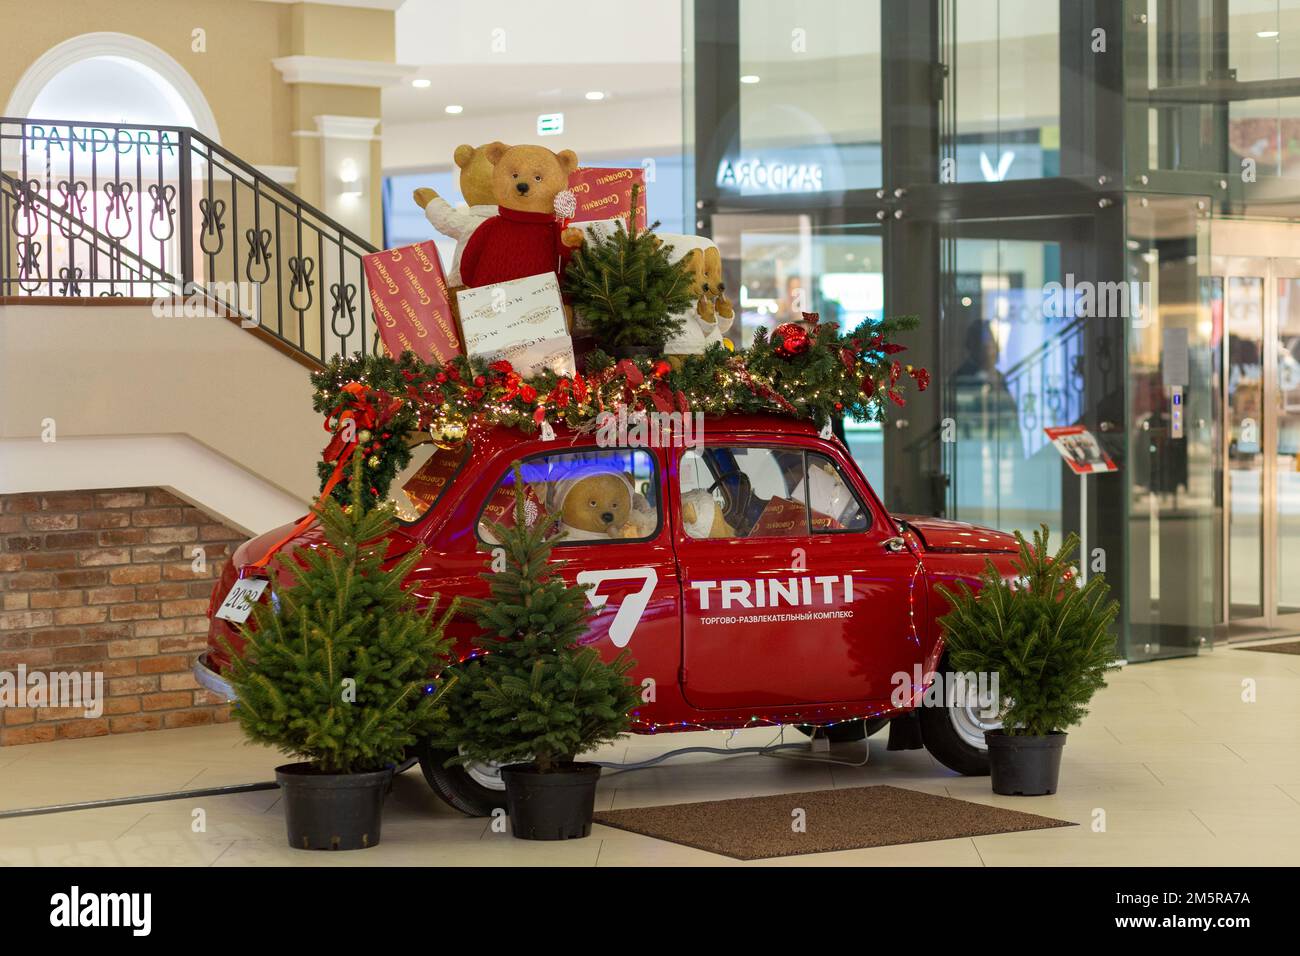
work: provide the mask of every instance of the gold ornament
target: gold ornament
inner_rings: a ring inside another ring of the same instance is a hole
[[[451,448],[465,439],[467,432],[464,424],[456,421],[449,421],[433,425],[430,430],[431,436],[436,444],[443,448]]]
[[[358,434],[359,441],[363,443],[370,441],[372,437],[371,431],[366,430],[361,430]]]
[[[378,468],[380,464],[380,460],[378,456],[371,456],[367,461],[367,465],[371,468]]]

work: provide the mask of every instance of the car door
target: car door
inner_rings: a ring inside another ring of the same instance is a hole
[[[679,450],[671,499],[682,593],[684,697],[698,709],[722,709],[888,699],[897,673],[908,674],[920,659],[919,638],[912,626],[913,599],[923,600],[924,588],[918,558],[905,547],[896,529],[837,445],[774,438]],[[699,508],[682,508],[701,504],[704,491],[717,502],[723,521],[708,524],[699,518]]]
[[[542,510],[560,511],[564,495],[578,493],[582,479],[595,475],[622,475],[630,481],[637,504],[655,516],[641,535],[616,536],[603,533],[578,534],[575,528],[553,546],[552,561],[564,561],[563,577],[584,587],[594,612],[589,633],[582,642],[596,645],[607,660],[626,649],[637,662],[632,674],[639,683],[647,677],[670,691],[674,690],[680,650],[679,585],[664,503],[667,484],[660,452],[651,449],[595,448],[575,449],[571,446],[524,456],[521,463],[529,521]],[[513,522],[514,476],[506,459],[491,484],[480,492],[482,504],[474,528],[472,546],[479,572],[496,542],[491,531],[493,522]],[[644,695],[646,704],[638,716],[652,721],[659,695],[653,691]],[[487,583],[477,585],[473,592],[485,596]]]

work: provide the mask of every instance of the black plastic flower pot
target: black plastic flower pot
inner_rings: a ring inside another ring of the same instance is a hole
[[[516,838],[535,840],[561,840],[587,837],[590,833],[594,811],[595,793],[601,768],[595,764],[575,762],[561,764],[549,773],[539,773],[534,764],[514,764],[502,768],[501,775],[505,784],[507,809],[513,834]]]
[[[1062,753],[1066,742],[1067,733],[1057,732],[1043,736],[1009,735],[1000,730],[984,732],[988,750],[992,792],[1003,795],[1051,795],[1057,791]]]
[[[291,847],[310,850],[348,850],[372,847],[380,842],[383,803],[390,788],[393,774],[392,768],[371,772],[344,774],[327,774],[316,771],[311,764],[303,762],[276,767],[276,779],[283,795],[288,841]]]

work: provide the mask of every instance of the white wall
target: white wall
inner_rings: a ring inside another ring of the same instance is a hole
[[[145,305],[104,306],[77,303],[69,305],[0,305],[0,492],[160,485],[171,487],[195,504],[248,531],[259,532],[302,515],[317,489],[315,464],[328,437],[312,407],[309,370],[222,317],[155,318]],[[40,441],[46,419],[54,420],[56,442]]]

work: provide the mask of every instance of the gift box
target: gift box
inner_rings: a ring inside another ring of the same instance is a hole
[[[807,509],[802,502],[777,496],[772,496],[747,536],[751,538],[768,537],[803,536],[808,534],[810,525],[812,533],[839,529],[843,527],[834,518],[814,510],[809,521]]]
[[[577,210],[571,221],[577,223],[623,218],[625,224],[631,204],[632,185],[640,186],[635,220],[638,231],[647,228],[645,173],[642,168],[580,167],[569,175],[568,187],[575,195]]]
[[[409,498],[417,512],[421,514],[437,501],[444,489],[460,468],[463,455],[458,452],[450,452],[439,450],[430,456],[426,462],[402,486],[402,492]]]
[[[397,357],[407,350],[414,352],[422,361],[443,363],[465,353],[453,313],[449,292],[434,241],[427,241],[363,256],[363,266],[381,340],[390,355]]]
[[[557,279],[552,272],[458,291],[457,299],[467,355],[490,362],[505,359],[525,378],[533,376],[548,368],[560,376],[572,376],[575,370],[574,345],[568,331]]]

